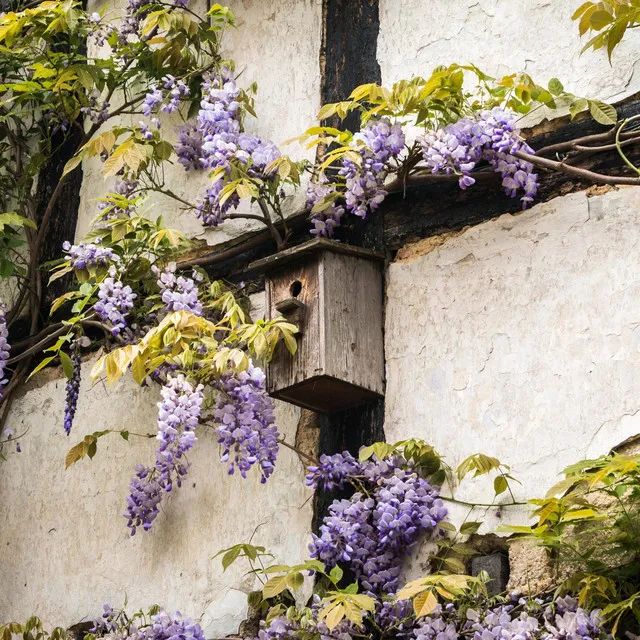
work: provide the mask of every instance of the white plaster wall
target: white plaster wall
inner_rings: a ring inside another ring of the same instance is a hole
[[[607,453],[610,448],[640,431],[640,268],[638,259],[640,190],[628,188],[589,198],[581,192],[538,205],[519,215],[507,215],[441,239],[428,239],[406,248],[388,270],[386,324],[387,383],[385,431],[388,442],[417,436],[434,445],[454,468],[466,457],[479,451],[512,465],[513,473],[523,484],[513,486],[518,500],[544,495],[564,467],[577,460]],[[489,483],[467,480],[456,491],[456,498],[490,503],[493,493]],[[527,523],[523,511],[502,510],[502,521],[496,517],[496,509],[487,509],[485,532],[504,522]],[[467,508],[452,508],[453,521],[460,524]]]
[[[257,0],[229,0],[224,3],[234,12],[237,28],[228,31],[223,42],[223,55],[235,61],[237,71],[241,73],[237,84],[247,88],[254,80],[258,85],[256,104],[257,120],[248,115],[245,123],[246,129],[276,143],[284,154],[290,155],[294,160],[313,159],[315,150],[307,150],[296,143],[282,145],[286,140],[299,135],[315,123],[315,116],[320,106],[320,75],[319,60],[322,32],[322,0],[280,0],[276,3]],[[181,229],[191,237],[204,239],[209,244],[214,245],[260,227],[259,223],[241,220],[228,221],[216,229],[205,230],[192,212],[180,211],[181,204],[162,196],[153,196],[142,210],[152,217],[163,215],[168,226]],[[87,231],[97,212],[97,200],[112,188],[113,180],[105,181],[101,173],[101,161],[94,159],[83,163],[84,176],[76,237],[81,238]],[[208,183],[207,172],[186,172],[177,162],[166,170],[166,184],[177,194],[190,202],[195,202]],[[285,213],[302,211],[305,198],[304,189],[289,195],[284,204]],[[179,116],[163,117],[163,133],[168,140],[175,140],[174,128],[180,123]],[[241,202],[237,213],[250,212],[249,203]],[[120,11],[118,1],[109,14]],[[192,2],[196,8],[204,2]],[[96,9],[106,3],[95,3]]]
[[[220,558],[211,558],[221,549],[250,539],[269,548],[278,562],[299,562],[306,558],[312,511],[310,492],[304,485],[304,469],[297,455],[282,446],[274,475],[263,486],[255,472],[247,479],[227,475],[227,465],[219,463],[219,449],[212,429],[200,427],[197,442],[189,457],[192,464],[183,486],[168,495],[151,531],[130,537],[123,514],[129,482],[137,462],[152,462],[157,441],[131,437],[129,444],[115,433],[100,439],[94,460],[83,460],[64,471],[65,453],[87,433],[105,429],[127,429],[133,432],[152,433],[156,430],[158,389],[140,389],[129,379],[110,387],[88,383],[91,361],[84,364],[78,411],[70,438],[62,430],[65,381],[56,370],[38,376],[14,405],[8,422],[20,433],[29,430],[22,438],[22,450],[0,466],[0,621],[23,621],[32,615],[39,615],[46,626],[69,625],[100,614],[103,601],[120,606],[127,597],[130,611],[156,603],[199,620],[208,639],[235,633],[246,614],[246,594],[259,584],[245,575],[249,567],[240,560],[223,574]],[[277,424],[288,441],[293,443],[299,412],[293,406],[277,403]]]
[[[383,84],[389,85],[400,79],[415,76],[428,77],[435,66],[453,63],[475,63],[486,72],[497,77],[525,70],[540,84],[546,84],[551,77],[558,77],[569,92],[586,97],[615,101],[640,90],[640,78],[635,72],[638,62],[637,53],[640,35],[630,30],[615,51],[610,66],[605,51],[579,53],[588,38],[580,39],[577,24],[569,19],[581,2],[574,0],[380,0],[380,34],[378,42],[378,57],[381,68]]]

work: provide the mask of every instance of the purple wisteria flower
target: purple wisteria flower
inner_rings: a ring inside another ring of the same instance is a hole
[[[521,199],[524,209],[532,202],[538,190],[538,177],[531,163],[517,158],[514,154],[520,151],[533,154],[534,150],[522,139],[516,125],[514,115],[497,107],[479,113],[476,119],[464,118],[440,130],[427,133],[421,141],[426,166],[434,173],[458,174],[460,188],[465,189],[475,184],[475,180],[470,174],[479,162],[483,160],[489,163],[496,172],[500,173],[505,191],[510,197],[515,197],[520,190],[524,193]]]
[[[309,547],[311,555],[331,567],[339,563],[347,563],[366,591],[378,594],[392,594],[397,589],[402,559],[423,535],[431,532],[448,513],[436,489],[414,472],[403,470],[390,461],[368,461],[361,464],[346,452],[331,457],[325,456],[320,466],[311,468],[307,479],[313,483],[323,482],[325,486],[337,486],[350,476],[357,475],[367,488],[369,496],[357,491],[350,499],[334,501],[320,528],[320,536],[315,535]]]
[[[330,205],[321,212],[313,213],[311,217],[311,221],[313,226],[310,232],[312,236],[333,238],[335,229],[340,226],[341,220],[345,212],[344,206],[333,201]],[[310,212],[316,204],[331,194],[336,192],[335,186],[327,183],[310,183],[307,192],[307,197],[306,208]]]
[[[71,360],[73,364],[73,374],[66,384],[66,395],[64,417],[64,430],[69,437],[76,411],[81,379],[81,361],[78,341],[74,345]]]
[[[278,442],[279,434],[274,422],[274,403],[265,391],[265,376],[261,369],[250,365],[247,371],[224,374],[220,380],[215,410],[215,419],[218,424],[216,430],[219,442],[223,447],[222,462],[229,462],[228,472],[232,475],[237,467],[242,477],[246,478],[247,471],[255,464],[259,465],[262,484],[273,473],[279,446]]]
[[[81,108],[80,111],[89,117],[92,122],[96,124],[99,124],[106,121],[110,117],[109,109],[111,104],[107,101],[100,103],[100,95],[93,94],[89,96],[89,104],[86,106]]]
[[[121,281],[116,279],[116,272],[113,266],[109,269],[109,276],[100,283],[98,293],[98,300],[93,307],[103,322],[107,322],[112,325],[111,333],[115,336],[119,334],[127,325],[126,319],[128,312],[134,305],[134,299],[137,297],[129,285],[124,285]]]
[[[352,146],[359,152],[361,159],[359,164],[346,157],[343,161],[343,167],[338,173],[346,179],[346,207],[349,212],[362,218],[366,218],[367,212],[375,210],[386,197],[386,191],[382,188],[386,174],[387,163],[401,152],[404,146],[405,138],[400,125],[391,123],[387,118],[377,120],[370,120],[360,132],[354,135]]]
[[[194,270],[191,278],[175,275],[176,263],[171,262],[161,272],[158,268],[153,268],[158,277],[157,283],[160,288],[162,300],[165,303],[167,311],[173,311],[184,310],[192,312],[196,315],[201,316],[203,312],[202,305],[199,300],[198,283],[202,281],[202,276]]]
[[[180,612],[169,614],[162,610],[151,616],[151,624],[140,628],[136,625],[135,615],[131,618],[123,611],[114,610],[108,603],[103,605],[103,615],[93,621],[93,628],[89,631],[101,638],[112,640],[206,640],[201,628],[197,623],[193,623],[190,618],[184,618]]]
[[[101,15],[97,12],[93,12],[88,18],[88,23],[89,27],[87,37],[92,37],[98,47],[104,46],[111,35],[115,30],[114,26],[108,23],[103,23]]]
[[[218,74],[208,76],[202,86],[202,98],[195,124],[187,123],[178,132],[178,141],[175,147],[179,162],[184,166],[185,170],[222,169],[224,174],[217,174],[213,182],[197,200],[196,215],[205,226],[216,226],[222,222],[230,211],[238,206],[240,199],[236,194],[221,203],[220,196],[225,184],[225,177],[230,172],[232,163],[245,165],[248,176],[267,180],[273,177],[268,169],[269,165],[280,156],[280,151],[272,142],[263,140],[257,136],[241,132],[241,111],[239,99],[240,91],[230,71],[224,67]]]
[[[343,488],[346,481],[350,477],[359,475],[363,473],[362,466],[350,453],[345,451],[345,452],[332,455],[321,454],[318,466],[309,466],[306,478],[306,485],[317,489],[321,484],[323,489],[328,491],[337,488]]]
[[[189,96],[189,88],[182,80],[178,80],[173,76],[168,74],[162,78],[164,90],[168,92],[169,101],[161,106],[161,110],[168,113],[172,113],[178,109],[181,101]]]
[[[174,484],[180,487],[189,466],[184,454],[192,448],[196,440],[195,431],[201,414],[203,398],[202,385],[195,387],[181,374],[167,376],[167,380],[161,389],[162,401],[158,403],[158,433],[157,438],[160,442],[154,466],[150,468],[140,465],[136,465],[136,474],[132,479],[130,485],[130,494],[127,499],[127,510],[124,515],[128,520],[128,526],[131,530],[131,535],[135,534],[137,527],[142,526],[144,530],[149,530],[158,514],[163,494],[172,491]]]
[[[3,387],[9,382],[6,376],[7,360],[9,359],[10,351],[10,346],[8,342],[9,335],[6,318],[6,307],[0,300],[0,402],[3,397]]]
[[[67,255],[66,257],[69,261],[72,267],[79,269],[83,269],[100,265],[105,266],[119,261],[119,256],[113,252],[112,248],[100,246],[101,242],[100,237],[93,243],[81,243],[78,245],[73,245],[69,242],[65,241],[62,246],[63,250]]]

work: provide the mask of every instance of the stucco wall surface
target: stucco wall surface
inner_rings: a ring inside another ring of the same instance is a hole
[[[220,558],[211,558],[220,550],[253,537],[253,543],[267,546],[277,561],[298,562],[306,557],[312,509],[309,490],[305,487],[302,462],[289,449],[281,448],[276,471],[264,486],[254,472],[245,481],[238,475],[227,476],[227,465],[219,462],[219,450],[213,430],[200,426],[198,440],[189,456],[191,467],[182,487],[163,499],[163,507],[151,531],[130,537],[123,514],[129,484],[136,462],[152,463],[157,441],[130,436],[129,444],[115,433],[100,439],[94,460],[83,459],[65,471],[64,462],[67,450],[87,433],[108,428],[143,433],[156,432],[158,388],[140,389],[130,379],[109,387],[89,382],[90,361],[83,364],[80,400],[72,434],[67,438],[62,428],[65,381],[56,370],[38,376],[24,397],[16,401],[9,420],[19,433],[29,430],[22,440],[22,453],[10,455],[0,474],[0,621],[23,620],[38,614],[46,626],[69,625],[100,614],[103,601],[121,607],[126,596],[130,611],[156,603],[199,620],[208,639],[236,632],[247,611],[246,594],[258,584],[245,575],[250,567],[240,560],[223,574]],[[293,406],[277,403],[277,424],[288,441],[293,442],[299,413]]]
[[[638,62],[637,53],[640,35],[629,31],[614,53],[610,67],[605,51],[579,53],[588,38],[580,39],[577,24],[569,19],[581,2],[575,0],[380,0],[380,34],[378,42],[378,56],[384,85],[389,85],[400,79],[415,76],[428,77],[435,66],[454,63],[474,63],[487,73],[496,77],[522,71],[529,73],[538,83],[545,85],[551,77],[559,77],[566,89],[577,95],[605,100],[621,99],[640,90],[640,78],[635,72]]]
[[[387,376],[385,431],[388,442],[417,436],[434,445],[454,468],[471,453],[482,452],[509,464],[522,485],[513,485],[516,498],[521,500],[543,495],[566,465],[585,457],[599,456],[640,430],[640,263],[638,259],[640,193],[632,187],[589,198],[581,192],[538,205],[519,215],[507,215],[447,237],[424,240],[400,252],[398,261],[390,265],[387,278],[386,342]],[[488,481],[465,480],[456,491],[456,498],[490,503],[493,493]],[[490,531],[502,522],[526,523],[525,512],[487,510],[484,531]],[[453,520],[459,524],[467,509],[452,507]]]
[[[313,159],[315,151],[305,149],[296,143],[281,145],[286,141],[301,134],[315,123],[315,116],[320,106],[320,71],[319,60],[322,32],[322,0],[280,0],[276,2],[264,2],[256,0],[229,0],[223,3],[234,12],[237,28],[228,30],[223,41],[222,55],[235,61],[239,86],[244,88],[257,81],[256,118],[248,116],[245,123],[246,130],[272,141],[295,160]],[[261,228],[258,222],[231,219],[216,229],[205,229],[192,212],[180,211],[183,205],[167,197],[156,195],[148,199],[142,210],[152,217],[164,216],[165,224],[181,229],[191,237],[203,239],[210,245],[221,243],[255,228]],[[83,162],[84,176],[76,237],[81,238],[87,231],[97,212],[98,199],[112,188],[113,180],[103,180],[99,158]],[[203,193],[209,180],[206,172],[186,172],[174,159],[174,165],[166,168],[165,183],[179,196],[192,203]],[[286,213],[299,212],[304,205],[305,195],[303,189],[288,196],[283,206]],[[181,123],[180,116],[161,114],[163,133],[171,142],[176,139],[174,128]],[[122,12],[125,2],[109,3],[109,15]],[[237,213],[250,213],[249,202],[241,202]],[[200,16],[206,12],[205,2],[191,3],[196,9],[201,5]],[[98,8],[106,4],[102,2],[93,4]],[[132,116],[134,123],[143,118]]]

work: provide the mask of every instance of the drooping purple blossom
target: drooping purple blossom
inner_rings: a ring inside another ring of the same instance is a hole
[[[401,469],[392,461],[370,460],[361,464],[346,452],[322,459],[320,467],[313,467],[307,477],[312,484],[322,481],[325,487],[339,486],[350,476],[357,476],[367,489],[368,495],[358,492],[349,499],[334,501],[320,528],[320,536],[314,535],[310,548],[311,556],[331,567],[339,563],[346,563],[365,590],[377,594],[391,594],[397,589],[402,560],[422,535],[431,532],[447,513],[437,490],[414,472]]]
[[[319,465],[309,466],[307,471],[306,480],[306,485],[315,488],[321,487],[325,490],[329,491],[335,488],[343,488],[345,483],[350,476],[355,476],[362,473],[362,464],[357,461],[350,453],[345,451],[345,452],[332,455],[321,454],[319,461]]]
[[[524,193],[521,198],[524,209],[532,202],[537,192],[538,178],[531,163],[517,158],[514,154],[520,151],[533,154],[534,150],[522,139],[517,128],[514,115],[497,107],[479,113],[476,119],[464,118],[440,130],[427,133],[421,141],[425,163],[432,173],[458,174],[460,188],[465,189],[476,183],[471,173],[478,163],[483,160],[489,163],[495,172],[500,173],[505,191],[510,197],[515,197],[520,190]]]
[[[162,401],[158,403],[158,433],[157,438],[160,442],[154,466],[150,468],[140,465],[136,465],[136,474],[132,479],[130,485],[130,494],[127,499],[127,510],[124,515],[128,520],[127,526],[131,529],[131,535],[135,534],[137,527],[142,526],[144,530],[149,530],[158,514],[163,494],[172,491],[174,484],[180,488],[189,466],[184,454],[193,447],[196,440],[195,431],[201,414],[203,398],[202,385],[195,387],[181,374],[168,376],[161,390]]]
[[[110,104],[108,101],[100,102],[100,96],[92,93],[89,97],[89,102],[87,106],[81,107],[80,111],[89,117],[93,123],[98,124],[104,122],[109,118],[110,114],[109,110]]]
[[[65,241],[62,246],[63,250],[67,255],[66,257],[73,268],[84,269],[88,267],[105,266],[119,261],[119,256],[113,252],[112,248],[100,246],[102,241],[99,237],[94,243],[81,243],[77,245],[73,245],[69,242]]]
[[[338,174],[345,178],[346,184],[345,198],[347,211],[364,219],[369,211],[374,211],[386,197],[386,191],[382,188],[386,174],[387,163],[401,152],[404,146],[405,137],[399,124],[393,124],[386,118],[378,120],[370,120],[360,132],[354,135],[352,145],[361,157],[359,164],[346,157]]]
[[[98,47],[103,47],[115,29],[113,25],[103,22],[102,18],[98,12],[93,12],[88,18],[88,22],[89,28],[87,34],[90,37],[94,39],[95,43]]]
[[[143,114],[147,117],[150,117],[152,112],[163,102],[163,96],[161,90],[154,85],[150,85],[150,90],[146,93],[144,101],[142,105]]]
[[[181,101],[189,96],[189,88],[182,80],[178,80],[173,76],[168,74],[162,78],[164,90],[168,92],[168,96],[169,100],[161,107],[161,110],[168,113],[172,113],[178,109]]]
[[[273,472],[278,450],[279,433],[274,423],[274,403],[265,390],[265,376],[261,369],[250,365],[247,371],[234,373],[230,372],[221,377],[215,410],[215,419],[218,425],[216,429],[218,441],[223,447],[221,462],[229,462],[228,471],[232,475],[237,468],[244,479],[248,470],[256,463],[259,467],[263,484]]]
[[[220,169],[224,172],[215,176],[203,195],[197,199],[196,215],[205,226],[216,226],[224,220],[228,212],[238,206],[240,199],[236,193],[221,203],[220,196],[225,184],[225,176],[229,174],[233,163],[245,165],[248,176],[268,180],[273,176],[266,168],[280,156],[280,151],[272,142],[263,140],[257,136],[241,132],[240,92],[231,73],[226,67],[209,76],[203,81],[201,107],[194,123],[187,123],[178,132],[178,141],[175,147],[179,162],[188,170]]]
[[[79,347],[77,340],[72,352],[71,359],[73,366],[73,373],[71,378],[67,380],[66,387],[66,395],[63,426],[68,437],[71,431],[72,426],[76,411],[81,379],[81,361]]]
[[[104,604],[102,616],[94,620],[90,632],[106,640],[206,640],[199,624],[193,623],[191,619],[183,617],[179,611],[169,614],[162,610],[151,616],[151,624],[139,627],[139,623],[136,619],[137,615],[130,617],[122,610],[115,610],[108,604]]]
[[[334,199],[323,211],[312,213],[311,220],[313,226],[310,232],[313,236],[332,238],[335,230],[340,224],[345,211],[344,205],[338,203]],[[306,209],[311,212],[315,205],[328,196],[336,192],[335,186],[330,184],[314,183],[310,183],[307,192]]]
[[[8,382],[6,375],[7,362],[10,354],[10,346],[8,342],[9,335],[6,318],[6,307],[0,300],[0,402],[3,397],[3,388]]]
[[[176,277],[175,273],[176,267],[176,263],[170,263],[162,271],[156,270],[158,276],[157,283],[160,288],[162,300],[165,303],[167,311],[174,311],[185,310],[201,317],[203,310],[202,305],[199,300],[198,283],[202,280],[202,276],[194,270],[192,278],[188,278],[181,275]]]
[[[97,312],[103,322],[107,322],[112,326],[111,333],[115,336],[119,334],[127,325],[126,319],[129,310],[133,307],[136,296],[129,285],[124,285],[120,280],[116,280],[116,275],[115,268],[112,266],[109,271],[109,276],[100,283],[98,293],[98,300],[94,306],[95,311]]]

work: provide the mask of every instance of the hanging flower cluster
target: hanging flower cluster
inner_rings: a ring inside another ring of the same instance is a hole
[[[538,179],[531,163],[521,160],[513,155],[520,150],[533,155],[533,149],[520,137],[513,114],[497,107],[479,113],[476,119],[464,118],[440,130],[428,133],[422,140],[423,155],[427,167],[434,173],[446,173],[459,175],[459,187],[465,189],[474,184],[475,180],[470,174],[480,161],[487,161],[502,177],[502,184],[508,196],[515,197],[518,191],[523,191],[522,201],[524,209],[530,204],[537,193]]]
[[[63,243],[62,247],[72,267],[79,269],[84,269],[88,267],[92,267],[111,264],[120,260],[111,248],[100,246],[101,240],[97,239],[95,243],[81,243],[78,245],[73,245],[67,241]]]
[[[179,611],[169,614],[162,609],[150,616],[150,624],[145,624],[141,614],[136,614],[130,618],[122,611],[115,610],[108,604],[104,604],[102,617],[94,620],[90,633],[107,640],[168,640],[205,640],[204,634],[199,624],[193,622],[188,618],[184,618]]]
[[[142,526],[144,530],[149,530],[158,514],[163,493],[172,491],[174,482],[179,488],[189,466],[184,454],[192,448],[196,439],[195,432],[201,413],[203,399],[202,384],[195,388],[188,382],[183,374],[169,375],[161,390],[162,401],[158,403],[158,433],[157,438],[160,442],[154,466],[150,469],[139,464],[136,468],[136,474],[131,481],[125,516],[128,520],[128,525],[133,536],[137,527]]]
[[[398,459],[358,463],[349,453],[322,456],[320,466],[310,468],[306,482],[312,486],[336,487],[355,475],[365,488],[366,494],[359,491],[348,499],[333,502],[320,528],[320,536],[314,536],[309,548],[312,556],[331,568],[339,563],[346,563],[367,592],[382,594],[394,593],[397,589],[402,559],[408,554],[422,535],[432,532],[447,513],[438,491],[411,469],[405,470],[406,461]]]
[[[9,359],[10,351],[10,346],[8,342],[8,336],[9,338],[6,316],[6,307],[0,300],[0,401],[2,398],[3,387],[9,382],[6,376],[7,359]]]
[[[362,218],[366,217],[368,211],[373,212],[385,198],[386,192],[382,187],[386,173],[385,169],[390,159],[396,157],[404,148],[405,137],[399,124],[392,124],[387,118],[379,120],[370,120],[360,132],[354,135],[352,146],[356,147],[362,159],[357,163],[345,157],[342,168],[338,173],[346,179],[346,207],[349,212]]]
[[[64,421],[63,423],[65,432],[69,437],[76,411],[81,379],[81,362],[79,346],[79,342],[77,340],[73,347],[71,359],[73,366],[73,374],[66,384],[66,396],[64,414]]]
[[[272,142],[264,141],[257,136],[241,132],[241,106],[239,101],[240,91],[230,71],[224,67],[219,74],[209,76],[202,85],[202,95],[201,108],[194,124],[189,123],[179,131],[176,151],[180,163],[188,170],[213,169],[222,168],[228,175],[232,162],[243,166],[250,177],[269,179],[264,169],[274,160],[280,157],[280,152]],[[224,175],[219,175],[207,189],[198,202],[196,214],[205,226],[216,226],[224,219],[228,212],[238,206],[239,198],[236,193],[222,203],[220,196],[224,186]]]
[[[111,331],[112,335],[117,336],[127,325],[126,319],[129,311],[134,305],[134,300],[137,296],[129,285],[124,285],[121,281],[116,279],[116,272],[113,266],[109,269],[109,276],[100,283],[98,291],[98,301],[93,307],[103,322],[107,322],[112,326]]]
[[[313,226],[311,234],[318,237],[332,237],[346,210],[364,219],[369,211],[373,212],[385,198],[387,192],[382,188],[388,171],[388,162],[402,152],[405,142],[405,137],[400,124],[392,124],[388,117],[378,120],[371,119],[362,130],[354,135],[351,145],[361,158],[357,161],[344,156],[338,175],[345,179],[345,207],[335,201],[322,211],[314,214],[311,219]],[[317,203],[335,191],[335,186],[325,183],[312,183],[307,190],[307,207],[310,211]]]
[[[247,471],[255,464],[259,465],[262,484],[273,472],[278,450],[278,441],[279,435],[275,422],[273,401],[267,394],[265,388],[265,376],[261,369],[251,365],[247,371],[226,374],[221,378],[215,411],[215,419],[218,424],[216,430],[219,442],[223,448],[221,462],[229,462],[228,473],[233,474],[238,469],[242,477],[246,478]]]
[[[172,311],[185,310],[199,316],[203,314],[203,307],[199,300],[198,284],[203,280],[202,275],[194,271],[191,278],[180,276],[176,277],[175,273],[176,269],[176,263],[171,263],[164,268],[161,272],[157,268],[152,267],[158,276],[157,283],[160,289],[161,297],[166,306],[166,310],[170,312]]]

